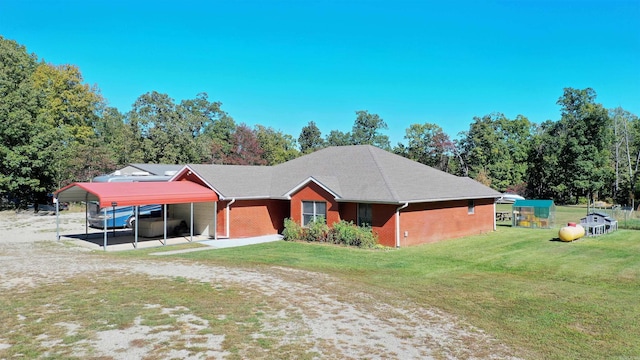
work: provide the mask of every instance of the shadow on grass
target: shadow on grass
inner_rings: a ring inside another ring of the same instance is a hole
[[[509,228],[513,227],[511,223],[497,223],[496,226],[499,227],[509,227]]]

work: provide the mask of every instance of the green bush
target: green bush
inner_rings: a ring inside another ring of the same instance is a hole
[[[347,222],[343,220],[334,224],[330,232],[329,236],[332,242],[336,244],[341,244],[349,246],[354,246],[364,248],[373,248],[377,243],[377,236],[375,235],[370,227],[360,227],[355,225],[351,222]]]
[[[304,231],[304,240],[311,242],[327,242],[329,239],[329,228],[324,218],[320,216],[318,219],[312,220]]]
[[[343,244],[349,246],[357,246],[358,232],[358,228],[351,222],[347,222],[342,220],[334,224],[331,233],[332,242],[336,244]]]
[[[303,229],[297,222],[287,217],[284,221],[283,240],[288,241],[297,241],[302,239],[303,233]]]
[[[330,230],[324,218],[319,218],[309,223],[308,227],[304,228],[299,224],[288,218],[284,222],[283,240],[288,241],[297,241],[302,240],[310,242],[329,242],[329,243],[366,248],[375,248],[377,245],[377,237],[370,227],[359,227],[350,222],[342,220],[334,224]]]

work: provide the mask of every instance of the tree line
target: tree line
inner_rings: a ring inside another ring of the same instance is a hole
[[[393,146],[384,131],[389,127],[380,116],[365,110],[356,111],[351,131],[332,130],[324,136],[314,121],[308,122],[295,137],[268,126],[239,124],[223,110],[221,102],[211,101],[205,92],[178,103],[168,95],[153,91],[140,95],[126,114],[109,106],[97,87],[85,84],[80,71],[75,65],[53,65],[40,60],[16,42],[0,36],[0,200],[3,206],[23,207],[30,203],[43,203],[51,191],[75,181],[84,181],[132,163],[275,165],[329,146],[370,144],[419,162],[459,176],[469,176],[501,192],[510,191],[533,198],[551,198],[562,204],[597,198],[632,205],[640,190],[637,185],[640,162],[640,122],[637,116],[621,108],[607,110],[596,102],[595,90],[566,88],[557,101],[561,109],[559,120],[534,124],[521,114],[510,120],[501,112],[473,118],[468,130],[453,139],[436,123],[413,123],[405,131],[404,141]]]

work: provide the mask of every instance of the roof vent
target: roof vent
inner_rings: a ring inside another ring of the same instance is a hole
[[[170,170],[164,172],[165,177],[166,176],[173,176],[178,172],[176,171],[168,171]]]
[[[134,176],[148,176],[151,174],[145,171],[138,171],[136,172],[132,172],[131,175]]]

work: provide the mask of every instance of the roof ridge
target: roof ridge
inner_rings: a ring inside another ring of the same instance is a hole
[[[371,156],[375,164],[377,169],[381,176],[387,190],[392,196],[394,200],[398,200],[399,196],[390,184],[390,182],[386,174],[382,169],[378,160],[377,155],[378,154],[374,153],[374,149],[379,149],[371,145],[370,144],[367,148],[367,149]],[[384,151],[386,150],[381,150]]]

